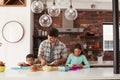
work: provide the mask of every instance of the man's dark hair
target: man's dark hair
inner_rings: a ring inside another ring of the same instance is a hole
[[[34,54],[27,54],[26,58],[33,58],[34,60]]]
[[[55,28],[51,27],[48,31],[48,34],[49,36],[58,37],[59,31]]]

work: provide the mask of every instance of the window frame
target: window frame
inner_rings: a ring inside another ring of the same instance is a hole
[[[104,35],[104,27],[105,27],[105,25],[110,25],[111,26],[112,25],[112,29],[113,29],[113,24],[112,23],[104,23],[102,25],[103,26],[103,51],[113,51],[113,48],[114,46],[113,46],[113,31],[111,36],[112,36],[112,40],[111,39],[110,40],[106,40],[104,38],[105,35]],[[111,43],[112,42],[112,44]],[[105,44],[106,44],[106,45]],[[112,45],[112,46],[111,46]]]

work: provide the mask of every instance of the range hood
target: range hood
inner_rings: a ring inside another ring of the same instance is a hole
[[[62,14],[63,12],[62,17],[62,28],[56,28],[60,31],[59,32],[67,33],[68,32],[83,32],[84,28],[74,28],[73,25],[73,20],[67,20],[65,17],[65,10],[62,10]]]

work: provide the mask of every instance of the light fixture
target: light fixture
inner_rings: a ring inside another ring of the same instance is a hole
[[[60,12],[60,6],[59,8],[57,4],[56,6],[55,0],[53,0],[53,5],[52,6],[48,8],[48,14],[53,17],[55,17],[59,16]]]
[[[33,13],[41,13],[42,12],[44,8],[43,3],[39,0],[34,0],[31,5],[31,9]]]
[[[68,20],[75,20],[76,19],[78,15],[77,10],[73,8],[72,4],[72,0],[70,0],[70,7],[69,8],[65,10],[65,18]]]
[[[43,27],[48,27],[52,24],[52,20],[51,16],[46,13],[47,8],[46,4],[46,0],[45,0],[44,5],[45,14],[42,15],[39,19],[39,24]]]
[[[91,8],[94,9],[96,8],[96,5],[95,4],[91,4]]]
[[[44,14],[40,17],[39,22],[42,27],[48,27],[52,24],[52,20],[50,16],[49,15],[45,13],[46,14]]]

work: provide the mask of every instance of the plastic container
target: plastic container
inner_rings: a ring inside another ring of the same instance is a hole
[[[69,70],[75,71],[76,70],[80,70],[80,67],[78,66],[72,66],[74,67],[70,67]]]
[[[5,70],[5,66],[0,66],[0,72],[4,72]]]
[[[97,59],[98,59],[98,63],[103,63],[103,56],[98,56]]]
[[[69,70],[69,67],[65,66],[58,66],[58,71],[60,71],[65,72]]]

